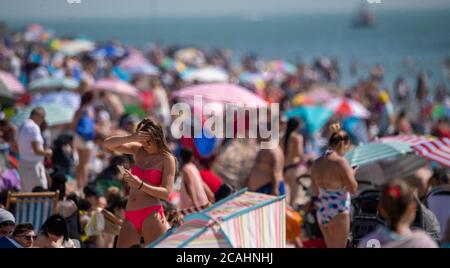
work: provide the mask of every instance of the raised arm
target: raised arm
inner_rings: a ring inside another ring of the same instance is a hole
[[[112,151],[113,151],[125,154],[135,154],[137,150],[141,147],[140,141],[145,140],[138,134],[135,133],[131,135],[117,135],[106,138],[103,143],[103,146]]]

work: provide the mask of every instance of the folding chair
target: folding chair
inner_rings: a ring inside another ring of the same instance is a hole
[[[14,211],[15,218],[16,220],[16,224],[27,223],[31,223],[34,227],[37,234],[43,224],[47,219],[49,217],[57,212],[57,206],[59,194],[59,190],[55,192],[48,192],[26,193],[18,193],[8,192],[8,196],[6,204],[6,209],[9,210]],[[13,210],[13,204],[16,204]]]

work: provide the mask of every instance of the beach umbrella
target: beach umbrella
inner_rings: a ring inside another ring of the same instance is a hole
[[[350,116],[362,118],[367,118],[370,116],[370,112],[360,103],[354,100],[347,98],[336,98],[327,102],[324,106],[330,109],[336,114],[342,117],[348,117]]]
[[[297,67],[294,65],[286,61],[282,60],[272,60],[274,61],[269,62],[267,66],[267,70],[270,72],[275,72],[285,74],[295,74],[297,70]]]
[[[420,157],[413,153],[408,153],[399,157],[400,158],[392,159],[382,160],[359,167],[356,171],[355,177],[358,182],[363,184],[376,185],[380,186],[393,179],[402,179],[414,174],[418,170],[425,165],[425,161]]]
[[[235,188],[240,189],[247,186],[246,178],[250,175],[250,172],[255,163],[255,159],[259,150],[258,145],[254,139],[233,139],[218,155],[214,162],[213,170],[224,182],[229,184]]]
[[[92,87],[93,89],[106,91],[129,96],[137,97],[139,96],[139,92],[137,88],[136,88],[132,85],[131,84],[121,80],[112,78],[104,78],[106,79],[97,80]]]
[[[326,108],[319,106],[299,106],[301,107],[296,107],[286,111],[285,115],[288,119],[293,117],[297,117],[303,120],[306,126],[307,131],[311,134],[315,133],[321,129],[325,125],[332,115],[333,113],[332,111]]]
[[[185,68],[187,68],[185,64],[179,61],[171,59],[172,58],[167,57],[163,59],[160,64],[160,67],[166,70],[170,70],[179,72],[180,73],[181,73],[187,69]]]
[[[422,157],[426,159],[440,164],[446,167],[450,168],[450,138],[443,138],[434,141],[430,141],[418,144],[412,146],[415,151]]]
[[[242,84],[251,86],[259,90],[263,89],[265,86],[267,77],[266,77],[261,73],[255,73],[246,71],[246,72],[241,73],[239,76],[239,80]]]
[[[237,85],[226,83],[212,83],[206,84],[196,85],[184,88],[174,93],[173,96],[181,99],[187,102],[193,106],[194,104],[194,96],[201,96],[203,103],[220,103],[249,104],[254,105],[258,107],[267,105],[266,101],[247,89]]]
[[[91,41],[84,39],[76,39],[72,40],[60,40],[58,44],[57,45],[58,50],[62,53],[69,56],[73,56],[81,53],[93,51],[95,48],[95,43]]]
[[[112,75],[115,77],[119,78],[121,80],[126,81],[130,81],[131,79],[131,78],[130,74],[121,68],[117,66],[114,66],[112,69]]]
[[[149,63],[145,64],[143,64],[138,66],[132,67],[125,69],[125,71],[132,75],[149,75],[156,76],[160,74],[160,73],[159,69],[155,66]]]
[[[71,123],[75,112],[75,109],[56,103],[44,103],[46,104],[38,105],[43,107],[46,113],[46,120],[49,126],[53,126]],[[12,123],[17,126],[19,125],[28,118],[33,108],[37,107],[33,105],[34,106],[29,106],[24,109],[19,111],[12,119]]]
[[[282,248],[286,247],[286,210],[284,196],[274,196],[251,192],[244,189],[222,200],[200,212],[186,216],[182,225],[172,231],[167,233],[148,246],[154,248]]]
[[[11,74],[0,70],[0,81],[3,82],[3,83],[9,91],[10,93],[15,94],[21,94],[25,93],[25,89],[21,82],[15,77]]]
[[[345,157],[351,166],[359,166],[367,164],[386,159],[387,160],[391,159],[395,159],[405,154],[413,152],[413,149],[407,144],[403,142],[387,142],[383,143],[377,142],[373,142],[358,146],[353,149],[345,154]]]
[[[314,100],[303,93],[302,93],[295,95],[292,101],[293,105],[297,106],[306,105],[314,105],[315,103],[315,101]]]
[[[77,89],[79,85],[78,81],[72,78],[64,77],[66,78],[42,78],[35,80],[29,85],[28,90],[29,91],[47,90],[64,89],[73,89],[71,90]]]
[[[198,153],[199,153],[201,157],[206,158],[207,158],[212,155],[217,144],[217,140],[215,136],[210,138],[205,135],[205,131],[206,131],[203,127],[202,129],[202,133],[201,137],[197,138],[198,137],[194,137],[194,143]]]
[[[334,94],[324,87],[313,87],[305,93],[305,96],[313,100],[317,103],[324,103],[334,98]]]
[[[366,143],[367,143],[369,139],[368,136],[368,132],[366,124],[364,120],[356,117],[348,117],[343,120],[343,130],[345,130],[349,134],[353,144]]]
[[[205,56],[202,51],[199,50],[195,48],[189,47],[190,48],[185,48],[178,50],[175,54],[175,59],[185,63],[188,64],[192,64],[198,66],[202,65],[205,61]]]
[[[182,73],[182,78],[183,80],[191,82],[196,81],[205,83],[218,82],[228,82],[229,78],[227,73],[223,69],[215,67],[203,67],[205,68],[193,69],[189,69]]]
[[[433,118],[436,119],[440,119],[448,117],[448,115],[446,111],[446,107],[444,105],[440,104],[434,106],[431,113]]]
[[[144,57],[131,55],[125,58],[119,62],[118,66],[124,69],[136,68],[137,67],[144,65],[150,64],[150,62],[145,58]]]
[[[10,92],[4,83],[0,80],[0,105],[12,105],[15,103],[15,99],[13,95]]]
[[[94,58],[120,58],[126,55],[126,51],[124,48],[117,46],[109,45],[107,46],[101,47],[96,49],[90,53],[90,56]]]
[[[32,100],[31,105],[34,106],[49,104],[53,103],[61,105],[65,107],[67,107],[74,110],[78,109],[80,104],[80,95],[74,92],[62,91],[60,92],[53,92],[38,96],[37,96]]]
[[[412,146],[427,142],[434,140],[435,140],[435,138],[430,136],[407,135],[397,135],[395,136],[388,136],[380,138],[379,141],[384,142],[402,142]]]

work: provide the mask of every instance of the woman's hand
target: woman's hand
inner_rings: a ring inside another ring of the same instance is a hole
[[[144,143],[151,139],[151,135],[146,133],[140,132],[135,132],[131,135],[130,136],[130,141],[135,142]]]
[[[131,173],[130,171],[125,169],[123,175],[124,180],[128,183],[131,188],[137,189],[140,187],[141,187],[143,181],[139,178]]]

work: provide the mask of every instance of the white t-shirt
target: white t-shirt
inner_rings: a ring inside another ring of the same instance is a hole
[[[41,134],[40,128],[32,119],[27,119],[19,128],[17,134],[17,139],[18,147],[20,155],[20,159],[24,161],[35,162],[44,160],[44,156],[35,154],[32,148],[32,142],[38,142],[38,147],[43,149],[44,140]]]

